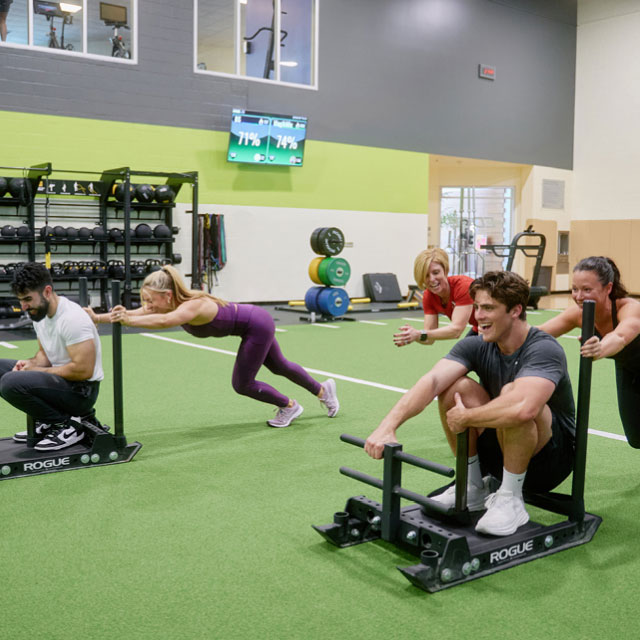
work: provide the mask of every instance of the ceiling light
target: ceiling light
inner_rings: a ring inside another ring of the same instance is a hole
[[[61,2],[60,4],[59,2],[60,10],[67,13],[69,13],[74,14],[82,10],[82,6],[68,3]]]

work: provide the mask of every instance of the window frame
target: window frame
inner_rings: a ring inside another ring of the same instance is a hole
[[[241,45],[242,39],[240,13],[241,0],[229,0],[234,2],[234,50],[234,57],[236,73],[231,73],[198,68],[198,8],[199,0],[194,0],[193,25],[193,72],[200,75],[230,78],[281,86],[312,90],[318,90],[318,76],[319,28],[319,10],[320,0],[314,0],[313,13],[313,44],[311,48],[313,84],[303,84],[284,81],[280,80],[280,61],[281,47],[275,47],[275,57],[274,64],[276,71],[276,78],[272,79],[259,78],[254,76],[244,75],[237,72],[241,67]],[[276,10],[275,33],[281,33],[281,0],[276,0]]]
[[[27,0],[28,22],[27,28],[28,44],[5,42],[0,43],[0,47],[12,48],[22,50],[45,52],[55,55],[63,55],[101,61],[111,61],[118,64],[138,65],[138,0],[132,0],[132,11],[133,25],[130,29],[132,38],[130,47],[131,55],[129,59],[91,53],[87,52],[88,42],[88,19],[87,6],[88,0],[73,0],[82,4],[82,51],[76,50],[59,49],[33,44],[34,30],[34,17],[33,0]]]

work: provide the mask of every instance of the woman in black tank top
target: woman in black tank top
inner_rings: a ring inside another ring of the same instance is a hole
[[[610,358],[615,361],[616,379],[619,413],[628,443],[634,448],[640,448],[640,302],[629,297],[627,290],[621,283],[619,270],[611,258],[595,256],[581,260],[573,269],[572,296],[577,306],[570,308],[543,324],[539,328],[556,337],[582,325],[582,304],[584,300],[594,300],[596,304],[595,317],[595,335],[581,346],[581,355],[595,359]]]

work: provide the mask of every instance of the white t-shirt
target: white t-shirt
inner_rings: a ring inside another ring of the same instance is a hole
[[[89,380],[94,381],[102,380],[104,376],[101,360],[101,345],[97,329],[88,314],[76,303],[62,296],[58,296],[58,308],[52,319],[47,316],[41,321],[33,323],[37,337],[44,351],[52,366],[61,366],[70,362],[71,358],[67,350],[67,346],[83,342],[92,339],[95,345],[96,355],[94,370]]]

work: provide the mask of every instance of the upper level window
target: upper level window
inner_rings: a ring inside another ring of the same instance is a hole
[[[115,0],[109,3],[98,0],[72,0],[65,2],[46,0],[0,0],[0,34],[3,44],[48,50],[52,52],[74,52],[90,57],[110,57],[125,60],[135,59],[135,17],[137,10],[137,0]]]
[[[316,88],[318,0],[194,0],[196,32],[196,71],[237,76],[254,79]]]

